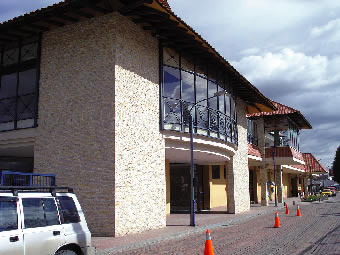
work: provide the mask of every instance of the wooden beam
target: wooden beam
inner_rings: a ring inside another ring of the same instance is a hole
[[[57,17],[55,18],[61,19],[66,21],[75,22],[79,22],[79,19],[74,17],[69,16],[62,13],[57,13],[56,15]]]
[[[123,14],[127,13],[139,7],[144,6],[145,3],[150,4],[152,4],[153,0],[139,0],[132,2],[126,5],[119,9],[119,11],[122,15]]]
[[[71,13],[73,13],[79,16],[85,17],[88,18],[92,18],[95,16],[91,14],[80,10],[72,10]]]
[[[23,25],[26,26],[30,28],[38,30],[43,32],[45,31],[49,31],[49,28],[45,26],[35,24],[31,23],[28,23]]]
[[[65,23],[58,21],[53,20],[49,18],[46,18],[42,19],[42,21],[43,22],[57,26],[61,26],[60,27],[65,25]]]

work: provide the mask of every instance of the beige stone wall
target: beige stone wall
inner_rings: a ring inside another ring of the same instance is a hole
[[[228,171],[228,211],[231,213],[237,213],[249,210],[250,208],[249,185],[248,153],[247,132],[246,109],[246,103],[238,98],[237,101],[237,105],[238,147],[236,151],[232,161],[229,166]]]
[[[160,132],[159,125],[160,116],[159,103],[159,58],[158,41],[140,27],[125,17],[119,16],[120,22],[116,29],[117,42],[116,51],[115,76],[115,176],[115,232],[117,236],[158,228],[166,227],[166,190],[165,167],[165,142]]]
[[[35,171],[42,173],[57,173],[57,185],[65,185],[74,187],[84,211],[90,228],[94,235],[123,235],[163,227],[166,223],[165,143],[159,131],[159,96],[158,41],[140,27],[116,12],[45,33],[43,37],[39,107],[39,123],[35,147]]]
[[[114,113],[115,47],[115,30],[117,26],[117,20],[114,15],[107,15],[102,17],[57,29],[43,34],[41,58],[41,71],[39,95],[39,117],[36,140],[34,148],[34,171],[41,173],[55,173],[57,177],[57,185],[73,187],[83,208],[89,226],[94,235],[114,235]]]

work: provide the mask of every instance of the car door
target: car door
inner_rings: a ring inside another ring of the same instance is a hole
[[[16,255],[24,255],[23,234],[20,228],[21,224],[20,223],[21,221],[20,210],[18,206],[18,199],[15,197],[0,197],[0,255],[9,255],[7,254]]]
[[[54,254],[65,242],[64,231],[62,226],[60,223],[60,218],[58,214],[55,198],[51,197],[39,198],[29,197],[27,198],[22,198],[22,202],[24,218],[24,226],[23,233],[24,237],[25,255],[45,255]]]

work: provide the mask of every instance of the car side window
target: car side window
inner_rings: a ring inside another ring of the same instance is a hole
[[[10,197],[6,198],[7,197],[4,197],[0,198],[0,232],[5,231],[15,230],[18,229],[17,207],[17,204],[16,199]]]
[[[23,205],[24,219],[25,228],[31,228],[42,227],[61,224],[59,222],[57,210],[55,202],[53,198],[23,198],[22,201]]]
[[[76,223],[80,222],[80,218],[75,204],[72,198],[73,197],[63,196],[59,196],[58,199],[61,210],[61,214],[63,219],[63,223],[67,224],[68,223]]]

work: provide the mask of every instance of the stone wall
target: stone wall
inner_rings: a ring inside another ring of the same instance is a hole
[[[230,162],[228,169],[228,211],[231,213],[237,213],[249,210],[250,208],[249,185],[248,151],[247,132],[246,107],[246,103],[238,98],[237,101],[237,115],[238,137],[238,147],[233,158],[232,162]]]
[[[139,232],[166,226],[166,189],[165,166],[165,142],[160,132],[159,125],[160,116],[159,103],[159,58],[158,41],[147,32],[125,17],[119,16],[120,23],[117,29],[117,47],[116,52],[115,75],[116,82],[115,87],[115,196],[115,213],[116,225],[115,232],[116,236]]]
[[[115,32],[117,25],[117,17],[113,15],[107,15],[57,29],[43,34],[41,58],[41,72],[39,94],[39,116],[36,140],[34,148],[34,171],[41,173],[55,173],[57,177],[57,185],[73,187],[78,197],[90,228],[94,235],[114,235],[114,141],[114,120],[115,80]]]
[[[42,173],[57,173],[57,185],[65,185],[73,187],[84,210],[90,229],[94,235],[116,236],[164,227],[166,222],[165,142],[160,133],[159,126],[159,92],[158,41],[148,33],[128,19],[116,13],[112,13],[51,31],[43,35],[42,48],[39,108],[39,123],[35,147],[35,171]]]

